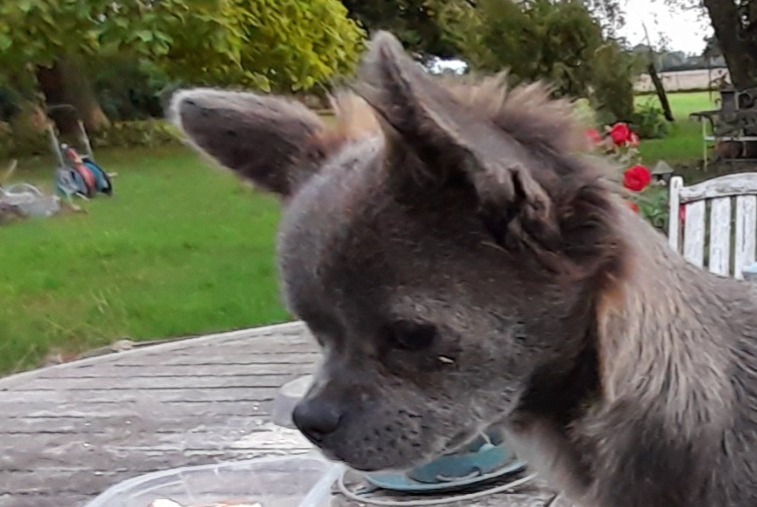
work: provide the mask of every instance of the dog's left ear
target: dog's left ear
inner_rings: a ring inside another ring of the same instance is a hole
[[[201,88],[178,92],[172,99],[170,114],[172,120],[183,132],[199,152],[206,154],[244,179],[267,191],[286,198],[296,193],[310,177],[319,171],[323,162],[330,152],[338,148],[335,144],[338,140],[328,135],[328,129],[317,115],[301,104],[278,97]]]
[[[424,164],[426,176],[439,179],[462,175],[474,188],[478,198],[481,215],[490,231],[501,241],[516,237],[521,243],[524,235],[550,249],[559,241],[559,231],[552,201],[545,189],[526,168],[531,160],[523,146],[489,121],[473,112],[438,82],[432,78],[415,62],[407,56],[400,43],[390,33],[380,32],[372,39],[368,55],[361,69],[356,90],[376,111],[384,126],[389,154],[411,150]],[[388,160],[389,171],[403,173],[402,163]],[[411,176],[399,174],[401,178]]]

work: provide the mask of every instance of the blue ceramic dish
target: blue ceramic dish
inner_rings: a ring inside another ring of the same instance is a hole
[[[445,490],[456,489],[496,478],[505,475],[517,473],[525,469],[526,464],[518,460],[514,454],[503,441],[495,445],[488,441],[481,439],[461,452],[442,457],[432,462],[405,473],[366,474],[365,479],[375,486],[385,489],[411,493],[427,492],[431,493]]]

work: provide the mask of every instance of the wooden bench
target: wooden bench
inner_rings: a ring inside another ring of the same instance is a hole
[[[721,90],[721,109],[704,111],[691,113],[690,118],[700,121],[702,127],[703,149],[703,162],[706,170],[709,161],[708,150],[709,144],[728,143],[740,143],[742,147],[746,147],[744,143],[757,143],[757,89],[749,89],[741,91],[727,90]],[[753,159],[748,150],[742,149],[746,154],[743,160]],[[732,162],[740,157],[728,157]]]
[[[754,262],[757,233],[757,171],[723,176],[686,187],[681,176],[674,176],[670,182],[668,237],[670,246],[694,265],[707,268],[711,273],[743,279],[743,269]],[[681,217],[683,208],[685,216]]]

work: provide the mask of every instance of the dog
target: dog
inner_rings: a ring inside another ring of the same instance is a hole
[[[171,117],[198,152],[280,199],[284,210],[276,245],[284,301],[293,314],[304,321],[324,352],[312,389],[294,410],[295,425],[328,457],[361,471],[406,470],[461,448],[489,428],[503,428],[518,452],[555,488],[585,507],[755,507],[757,494],[757,292],[746,282],[716,277],[684,261],[653,228],[629,209],[608,174],[609,162],[593,155],[570,102],[551,99],[548,87],[537,83],[507,89],[500,77],[467,82],[441,82],[423,71],[389,32],[374,34],[354,83],[335,95],[336,122],[325,122],[301,104],[276,96],[206,89],[181,90],[172,98]]]

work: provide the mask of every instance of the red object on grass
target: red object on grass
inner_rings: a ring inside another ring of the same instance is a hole
[[[651,172],[645,167],[641,165],[636,165],[627,170],[624,174],[624,179],[623,184],[625,188],[634,192],[641,192],[649,186],[652,180]]]

